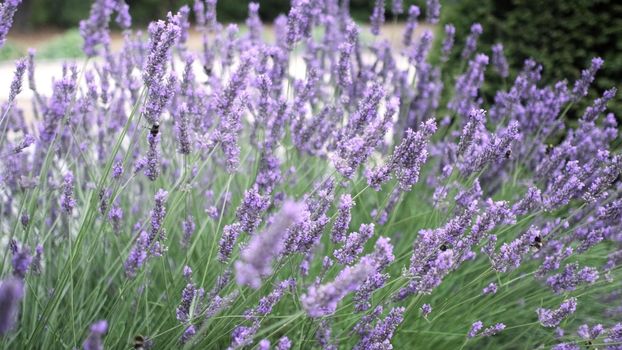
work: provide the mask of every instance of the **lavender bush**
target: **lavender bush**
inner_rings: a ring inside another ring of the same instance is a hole
[[[248,31],[216,21],[216,0],[200,0],[150,24],[146,33],[132,30],[128,7],[122,0],[96,0],[80,28],[87,60],[65,64],[54,80],[51,95],[39,91],[35,80],[36,52],[17,62],[9,96],[0,109],[1,217],[0,347],[8,349],[41,348],[125,349],[140,345],[144,348],[253,349],[529,348],[578,349],[586,345],[608,349],[622,348],[620,269],[622,262],[622,184],[617,121],[606,105],[617,94],[614,86],[587,108],[576,126],[568,127],[564,116],[584,96],[604,62],[596,57],[576,82],[561,81],[551,86],[540,85],[541,65],[528,59],[519,75],[509,78],[502,44],[496,45],[493,52],[478,52],[477,41],[484,28],[475,22],[466,41],[462,73],[452,78],[443,77],[443,66],[428,62],[434,37],[442,41],[441,58],[452,52],[455,29],[450,25],[420,34],[415,29],[422,11],[393,0],[392,12],[409,14],[400,48],[382,38],[386,2],[377,0],[370,27],[359,27],[349,16],[347,0],[294,0],[289,11],[274,22],[275,41],[266,41],[256,2],[249,4]],[[508,79],[508,89],[498,91],[493,105],[483,105],[479,96],[487,68]],[[0,7],[1,44],[20,1],[7,0]],[[123,49],[111,50],[109,28],[113,20],[124,30]],[[33,92],[32,111],[17,107],[16,96],[27,87]],[[441,7],[439,1],[428,1],[427,22],[437,23]],[[188,46],[189,31],[197,31],[203,39],[202,49],[193,53]]]

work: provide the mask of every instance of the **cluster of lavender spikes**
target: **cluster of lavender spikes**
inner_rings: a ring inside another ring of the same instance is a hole
[[[178,326],[148,335],[146,343],[169,349],[176,343],[198,348],[260,349],[317,346],[324,348],[389,349],[399,340],[401,325],[424,327],[453,308],[433,296],[447,291],[444,282],[470,269],[479,272],[473,298],[496,306],[514,282],[542,292],[538,298],[523,298],[517,307],[528,308],[527,324],[536,327],[569,327],[570,315],[583,316],[581,298],[619,298],[620,294],[607,294],[619,281],[622,262],[622,162],[616,117],[607,111],[607,103],[617,95],[613,86],[587,108],[575,128],[565,125],[566,112],[585,96],[604,60],[595,57],[571,88],[565,80],[547,87],[540,83],[542,67],[530,58],[512,82],[501,43],[489,53],[478,51],[478,39],[485,28],[474,22],[460,52],[466,68],[447,86],[440,67],[428,60],[434,39],[441,42],[441,63],[454,51],[455,27],[448,23],[438,32],[416,30],[421,9],[392,0],[391,14],[407,14],[400,46],[382,38],[386,1],[376,0],[369,27],[374,39],[369,43],[350,16],[347,0],[292,0],[290,11],[274,20],[275,43],[264,41],[258,3],[249,3],[248,32],[242,35],[236,25],[223,26],[216,18],[216,0],[199,0],[149,25],[146,35],[132,29],[128,5],[123,0],[95,0],[88,18],[79,24],[87,60],[84,71],[67,62],[48,96],[35,85],[35,51],[16,62],[9,99],[0,106],[0,225],[4,255],[0,285],[0,335],[13,344],[28,344],[53,328],[55,341],[82,347],[87,350],[124,347],[123,340],[133,336],[116,313],[124,304],[140,320],[143,307],[163,320],[141,319],[152,326],[172,323]],[[603,315],[589,314],[586,320],[602,319],[602,324],[579,326],[578,337],[560,340],[554,349],[576,349],[581,341],[602,341],[608,349],[618,349],[622,340],[622,327],[608,309]],[[494,313],[483,322],[443,326],[462,331],[465,341],[474,342],[520,327]],[[94,313],[75,320],[105,319],[65,334],[52,319],[62,306]],[[479,94],[490,62],[494,73],[512,83],[487,105]],[[0,43],[2,47],[20,0],[7,0],[0,5]],[[110,23],[113,18],[123,30],[123,50],[114,53],[110,44]],[[29,112],[17,103],[25,75],[34,97]],[[426,22],[439,23],[440,1],[427,0]],[[193,53],[187,38],[195,31],[202,39],[201,49]],[[236,327],[221,320],[239,317]]]

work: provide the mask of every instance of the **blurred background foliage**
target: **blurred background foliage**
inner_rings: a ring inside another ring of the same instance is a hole
[[[461,47],[472,23],[480,22],[484,29],[478,50],[491,55],[491,46],[497,42],[502,42],[511,68],[511,79],[520,70],[526,58],[531,57],[543,65],[543,83],[552,83],[562,78],[576,79],[582,69],[588,66],[592,57],[599,56],[605,59],[604,69],[597,76],[595,88],[590,92],[593,99],[606,89],[622,81],[622,0],[549,0],[545,1],[525,0],[441,0],[443,8],[437,39],[442,40],[442,24],[453,23],[456,27],[457,40],[453,58],[448,62],[447,76],[454,76],[463,65],[459,63]],[[91,0],[24,0],[15,20],[15,31],[34,34],[46,27],[61,28],[75,28],[80,20],[88,16]],[[186,4],[192,5],[193,0],[125,0],[129,3],[134,25],[145,27],[150,20],[164,17],[168,9],[176,9]],[[72,31],[47,46],[40,56],[51,58],[79,56],[79,37]],[[219,22],[243,22],[247,14],[248,0],[218,0],[217,11]],[[270,22],[280,14],[288,11],[290,0],[257,0],[260,4],[260,15],[265,22]],[[351,15],[358,21],[367,21],[375,0],[350,0]],[[483,96],[488,101],[494,100],[494,92],[501,87],[511,85],[511,81],[503,82],[489,69]],[[19,56],[24,49],[10,43],[0,51],[0,60]],[[404,0],[405,8],[412,4],[420,5],[423,19],[425,15],[425,0]],[[609,105],[618,116],[622,116],[622,104],[619,97]],[[391,21],[390,7],[392,0],[386,0],[387,12],[387,21]],[[578,108],[576,114],[583,109]]]
[[[465,39],[469,32],[471,24],[475,22],[482,24],[484,30],[477,50],[491,55],[491,46],[498,42],[503,43],[506,56],[510,65],[510,80],[522,67],[525,59],[531,57],[543,65],[543,82],[549,84],[565,78],[569,79],[570,89],[574,79],[579,77],[581,69],[588,67],[592,58],[598,56],[606,60],[603,69],[599,71],[590,95],[592,99],[598,97],[605,90],[622,82],[622,0],[548,0],[544,1],[524,0],[457,0],[443,3],[441,23],[453,23],[456,28],[456,42],[459,48],[453,51],[454,55],[448,65],[459,69],[460,53]],[[484,92],[484,96],[488,101],[494,99],[494,92],[503,84],[510,85],[513,81],[503,82],[488,68]],[[618,117],[622,117],[622,102],[619,94],[608,106]],[[583,108],[575,108],[573,117],[582,112]],[[586,105],[590,101],[585,99]]]

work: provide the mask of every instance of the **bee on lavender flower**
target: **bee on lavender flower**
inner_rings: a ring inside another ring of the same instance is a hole
[[[542,241],[541,237],[538,235],[539,236],[535,236],[531,244],[530,245],[534,251],[539,251],[542,247],[543,244]]]
[[[444,252],[445,251],[449,248],[447,246],[444,242],[439,248],[439,250]]]
[[[152,343],[150,339],[148,339],[141,335],[137,335],[134,337],[133,348],[133,349],[138,350],[146,350],[151,349]]]
[[[554,148],[552,144],[548,144],[546,147],[545,151],[545,155],[548,155],[552,152],[553,148]]]
[[[504,157],[505,159],[509,159],[511,157],[512,151],[508,149],[505,154]]]
[[[150,131],[151,135],[154,137],[159,133],[160,129],[160,124],[157,122],[156,122],[151,126]]]

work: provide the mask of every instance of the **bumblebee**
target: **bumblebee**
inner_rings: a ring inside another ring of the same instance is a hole
[[[535,251],[539,251],[542,247],[542,240],[540,236],[538,235],[539,236],[535,236],[531,244],[530,245]]]
[[[151,126],[150,131],[151,134],[154,138],[159,133],[160,127],[159,123],[157,122],[156,122]]]

